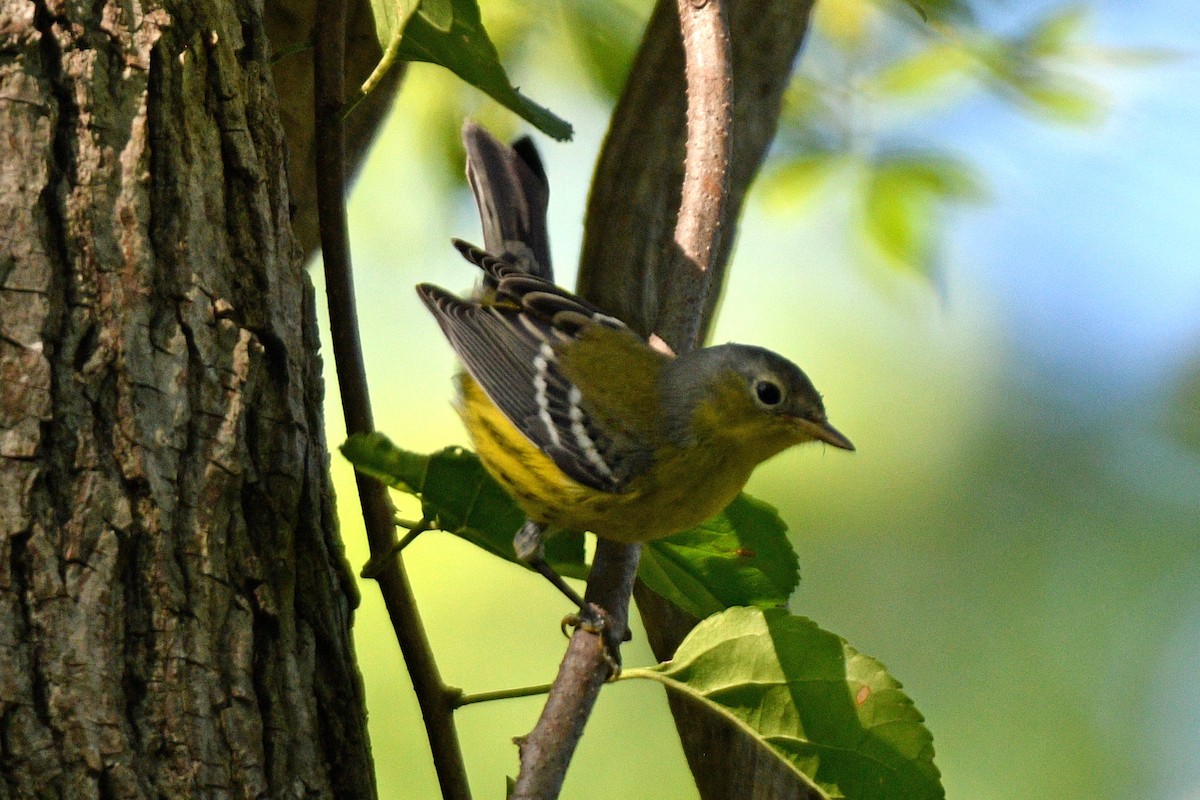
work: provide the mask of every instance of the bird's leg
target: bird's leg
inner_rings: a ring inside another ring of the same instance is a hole
[[[582,609],[587,605],[584,600],[550,565],[545,558],[544,538],[546,530],[545,526],[528,519],[512,541],[518,559],[542,575],[575,605]]]
[[[607,611],[596,604],[585,601],[547,562],[544,555],[545,526],[528,519],[514,538],[513,545],[518,559],[541,574],[579,609],[578,613],[567,615],[562,621],[564,632],[567,626],[579,628],[600,636],[604,645],[606,662],[610,668],[610,679],[614,679],[621,672],[620,646],[622,641],[631,639],[628,629],[618,637]]]

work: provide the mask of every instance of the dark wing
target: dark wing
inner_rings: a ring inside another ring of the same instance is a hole
[[[578,389],[560,370],[555,347],[572,341],[586,326],[600,325],[624,331],[624,324],[549,282],[521,272],[505,262],[461,242],[455,242],[462,253],[497,282],[495,302],[487,305],[465,301],[433,285],[418,285],[418,294],[430,309],[466,369],[511,422],[572,479],[598,490],[616,492],[649,465],[651,455],[647,448],[623,436],[614,438],[598,428]]]

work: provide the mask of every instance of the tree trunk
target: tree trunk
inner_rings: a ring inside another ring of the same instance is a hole
[[[361,683],[353,659],[349,629],[356,596],[337,535],[321,414],[322,385],[312,292],[290,225],[285,153],[260,5],[229,0],[159,3],[0,0],[0,509],[0,798],[373,797]]]

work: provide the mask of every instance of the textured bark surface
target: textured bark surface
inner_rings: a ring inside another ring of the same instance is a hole
[[[283,141],[259,5],[228,0],[133,4],[0,1],[0,445],[0,798],[373,797],[361,683],[354,666],[349,629],[355,594],[337,536],[320,412],[322,395],[312,292],[290,225]]]

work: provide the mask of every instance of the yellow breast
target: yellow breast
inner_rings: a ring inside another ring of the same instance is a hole
[[[460,412],[485,469],[505,488],[531,520],[544,524],[593,532],[599,536],[625,542],[654,540],[696,525],[724,509],[744,486],[753,466],[718,448],[692,448],[664,447],[656,454],[654,466],[619,492],[600,491],[576,482],[565,474],[508,420],[473,379],[464,373],[460,379],[462,402]]]

